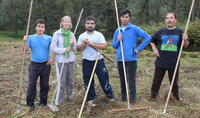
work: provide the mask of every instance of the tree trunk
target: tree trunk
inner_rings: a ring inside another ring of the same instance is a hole
[[[197,16],[199,19],[200,15],[200,0],[198,5],[197,12]]]
[[[144,15],[146,15],[145,20],[146,23],[149,23],[149,0],[144,0],[146,1],[145,4],[146,9],[144,10],[146,10],[146,14]]]
[[[17,23],[18,19],[17,21],[17,15],[15,13],[15,22],[13,23],[14,25],[13,24],[14,28],[15,34],[18,35],[18,30],[17,25],[18,21]]]
[[[176,0],[173,0],[172,3],[172,8],[175,13],[176,13]]]

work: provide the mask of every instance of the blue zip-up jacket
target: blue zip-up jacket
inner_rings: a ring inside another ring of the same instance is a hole
[[[127,27],[123,33],[122,29],[122,25],[120,28],[121,33],[122,37],[122,43],[123,47],[124,57],[125,62],[136,61],[137,61],[137,55],[136,55],[134,50],[136,49],[139,52],[141,52],[149,43],[151,39],[151,38],[148,34],[138,27],[129,23]],[[122,56],[120,42],[118,40],[119,31],[120,30],[116,29],[113,40],[112,45],[113,48],[116,49],[117,61],[122,61]],[[139,46],[137,47],[136,48],[137,42],[137,41],[140,36],[143,40]]]

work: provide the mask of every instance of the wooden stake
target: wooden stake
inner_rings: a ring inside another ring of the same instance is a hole
[[[96,65],[94,65],[92,73],[90,78],[86,92],[84,98],[81,108],[78,118],[80,118],[83,110],[84,105],[86,101],[87,96],[89,91],[92,80],[92,78],[93,78],[96,67],[100,54],[99,51],[96,59],[95,64]]]
[[[125,64],[124,59],[123,46],[122,41],[120,41],[121,50],[122,54],[123,65],[124,73],[125,80],[126,90],[127,95],[128,109],[130,109],[130,104],[129,91],[127,79],[126,72]],[[118,11],[117,4],[116,0],[114,0],[115,4],[115,8],[116,12],[117,21],[119,33],[119,35],[121,35],[119,22]]]
[[[142,110],[150,109],[150,107],[144,107],[140,108],[136,108],[126,109],[120,109],[110,110],[107,112],[116,112],[125,111],[129,111]]]
[[[82,7],[81,12],[78,19],[76,26],[74,30],[74,36],[75,34],[77,29],[81,18],[83,12],[83,8]]]
[[[104,57],[110,61],[110,62],[114,63],[114,61],[113,61],[104,54],[98,49],[94,46],[90,45],[87,46],[89,46],[98,52],[102,55],[104,56],[102,57]]]
[[[166,109],[169,101],[170,96],[174,82],[177,70],[179,64],[180,58],[182,51],[184,43],[184,40],[182,40],[181,48],[180,49],[178,58],[176,64],[175,70],[173,76],[173,77],[170,88],[168,94],[168,95],[165,106],[163,113],[164,115],[166,113]],[[189,14],[189,15],[186,26],[185,30],[184,35],[186,35],[188,28],[191,16],[192,11],[194,4],[195,0],[193,0]]]
[[[21,75],[19,83],[19,93],[18,97],[19,95],[18,104],[18,114],[20,111],[20,107],[21,99],[21,95],[22,81],[23,77],[24,65],[25,59],[26,45],[26,41],[24,44],[23,56],[22,63]],[[30,4],[30,8],[29,13],[27,26],[26,31],[26,35],[30,34],[29,33],[30,20],[31,18],[32,8],[33,0],[31,0]]]
[[[30,112],[27,112],[29,111],[25,112],[13,118],[18,118],[22,117],[28,113]]]

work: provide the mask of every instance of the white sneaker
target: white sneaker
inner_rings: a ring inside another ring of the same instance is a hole
[[[109,101],[114,102],[115,101],[114,98],[110,99],[108,98]]]
[[[92,100],[88,101],[88,106],[89,106],[93,107],[98,106],[92,102],[95,100]]]

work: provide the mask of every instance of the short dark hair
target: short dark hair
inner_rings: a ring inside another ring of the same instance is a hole
[[[96,23],[96,21],[94,17],[92,16],[88,16],[87,18],[86,16],[85,23],[88,21],[94,21],[95,25]]]
[[[120,18],[122,15],[129,14],[129,18],[130,16],[130,11],[128,10],[122,10],[120,13]]]
[[[173,12],[168,12],[165,17],[166,18],[168,14],[173,14],[175,19],[177,18],[175,13]]]
[[[39,22],[39,24],[44,24],[45,25],[46,24],[44,20],[42,19],[38,19],[35,23],[35,28]]]

